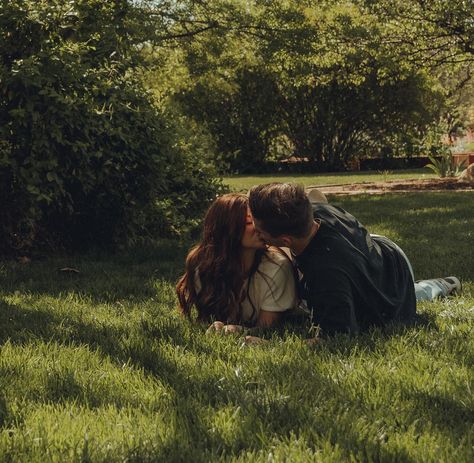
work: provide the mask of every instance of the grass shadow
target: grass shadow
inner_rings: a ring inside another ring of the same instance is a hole
[[[61,297],[69,293],[75,293],[91,299],[95,303],[110,303],[119,300],[127,300],[139,303],[156,296],[155,281],[162,281],[174,285],[184,266],[185,255],[188,249],[188,243],[166,242],[154,247],[132,249],[115,254],[93,254],[53,257],[43,261],[33,261],[27,264],[22,264],[12,261],[2,263],[0,269],[0,287],[2,293],[25,293],[37,296]],[[65,268],[74,270],[60,271]]]
[[[472,429],[474,425],[474,410],[471,397],[466,397],[466,400],[461,401],[457,401],[445,395],[438,393],[430,393],[423,391],[416,391],[411,394],[410,398],[419,405],[417,409],[422,410],[430,423],[436,427],[439,431],[450,434],[453,441],[459,441],[466,437],[465,434],[466,429]]]
[[[472,258],[472,231],[474,227],[474,217],[472,213],[474,194],[470,192],[443,193],[412,193],[406,194],[347,197],[332,197],[333,203],[342,207],[358,218],[370,232],[377,232],[381,230],[403,248],[413,265],[416,278],[429,278],[445,276],[452,274],[468,281],[474,281],[474,268],[471,264]]]

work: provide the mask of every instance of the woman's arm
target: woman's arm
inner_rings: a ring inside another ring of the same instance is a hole
[[[222,334],[228,334],[241,333],[244,329],[245,328],[241,325],[233,324],[225,324],[221,321],[215,321],[207,328],[206,333],[210,334],[208,333],[218,332]]]
[[[255,325],[255,328],[268,328],[272,326],[281,319],[282,312],[274,312],[261,310]],[[216,321],[207,328],[207,333],[216,332],[221,332],[225,334],[238,333],[242,332],[245,328],[243,326],[234,324],[225,324],[221,321]]]
[[[262,310],[260,310],[258,318],[256,323],[256,327],[261,327],[266,328],[270,327],[280,320],[282,313],[283,312],[274,312]]]

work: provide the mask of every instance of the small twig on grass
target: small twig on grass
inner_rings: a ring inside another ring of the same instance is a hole
[[[69,267],[66,267],[58,269],[58,272],[67,273],[72,274],[70,273],[78,274],[81,272],[77,269]]]

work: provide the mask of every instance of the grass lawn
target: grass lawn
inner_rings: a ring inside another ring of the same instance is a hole
[[[24,264],[8,261],[0,262],[0,462],[90,461],[95,462],[142,461],[337,462],[345,461],[474,462],[474,335],[473,193],[452,192],[337,198],[337,202],[360,218],[372,232],[389,235],[405,249],[419,278],[455,274],[462,278],[465,289],[463,295],[439,302],[419,304],[420,325],[406,329],[397,326],[385,332],[377,330],[354,339],[342,335],[310,348],[304,342],[310,326],[288,326],[273,334],[265,334],[272,342],[260,347],[243,347],[238,337],[204,336],[205,327],[190,326],[175,313],[174,282],[181,271],[188,243],[165,242],[156,248],[125,252],[112,256],[94,254],[51,258]],[[78,268],[79,274],[57,272],[64,266]]]
[[[288,181],[302,184],[306,186],[313,186],[335,184],[345,184],[369,182],[379,182],[384,181],[417,178],[430,178],[435,177],[433,171],[427,168],[420,169],[385,171],[371,171],[351,172],[327,174],[328,173],[316,174],[265,174],[249,176],[238,175],[225,177],[223,179],[223,183],[229,186],[232,191],[246,191],[254,185],[262,183],[276,182],[284,182]]]

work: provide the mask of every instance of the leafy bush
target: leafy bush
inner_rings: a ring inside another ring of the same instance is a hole
[[[0,52],[0,79],[2,86],[0,97],[0,251],[44,245],[72,247],[121,243],[151,238],[156,234],[176,233],[182,230],[188,213],[198,214],[214,195],[217,186],[212,177],[212,171],[191,153],[185,140],[178,144],[176,138],[176,121],[167,120],[166,114],[156,108],[137,74],[139,56],[130,39],[138,26],[133,23],[133,10],[127,1],[80,0],[40,2],[25,0],[1,2],[0,31],[2,45]]]

